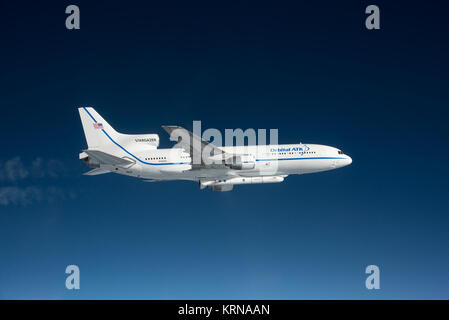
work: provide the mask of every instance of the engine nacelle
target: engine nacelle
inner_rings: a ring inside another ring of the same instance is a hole
[[[84,152],[83,152],[79,154],[79,159],[87,166],[93,168],[98,168],[100,167],[100,163],[96,160],[90,157]]]
[[[226,164],[231,168],[237,170],[247,170],[254,169],[255,167],[255,157],[252,155],[239,155],[233,157],[226,161]]]

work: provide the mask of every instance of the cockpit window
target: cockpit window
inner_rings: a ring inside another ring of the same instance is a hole
[[[338,150],[338,154],[345,154],[340,150]]]

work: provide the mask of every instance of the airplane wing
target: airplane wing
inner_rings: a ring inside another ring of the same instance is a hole
[[[182,127],[178,126],[162,126],[165,131],[170,135],[170,141],[176,141],[178,146],[182,147],[189,153],[194,163],[196,158],[201,161],[200,167],[210,167],[211,165],[205,163],[203,157],[200,156],[204,153],[207,154],[210,159],[215,159],[219,161],[214,163],[215,168],[217,165],[220,167],[224,166],[224,163],[220,163],[227,159],[232,157],[233,155],[225,152],[211,143],[205,140]]]
[[[135,163],[136,162],[129,159],[120,158],[107,153],[96,150],[85,150],[83,152],[85,153],[89,156],[96,160],[101,164],[126,167],[131,165]]]
[[[87,172],[83,173],[83,175],[87,175],[90,176],[104,174],[112,172],[109,170],[104,169],[100,168],[96,168],[94,169],[93,169]]]

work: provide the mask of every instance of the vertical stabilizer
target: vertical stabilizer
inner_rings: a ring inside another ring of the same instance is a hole
[[[120,134],[116,131],[108,124],[106,120],[101,117],[93,108],[89,107],[82,107],[78,109],[86,139],[88,147],[88,149],[100,150],[108,153],[115,154],[121,154],[120,149],[116,147],[114,141],[119,140]]]
[[[130,157],[138,160],[137,153],[141,153],[147,151],[156,149],[159,144],[159,136],[156,134],[123,134],[119,133],[112,128],[105,119],[104,119],[92,107],[82,107],[78,108],[89,151],[90,150],[97,150],[119,157]]]

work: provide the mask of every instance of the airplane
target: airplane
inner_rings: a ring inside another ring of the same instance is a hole
[[[172,148],[159,149],[159,136],[155,134],[124,134],[116,132],[92,107],[79,107],[79,112],[88,148],[79,153],[79,158],[86,165],[93,169],[83,174],[90,176],[108,173],[112,172],[138,178],[151,182],[181,180],[189,180],[199,183],[200,189],[208,188],[215,191],[231,191],[235,185],[273,183],[281,183],[288,175],[312,173],[331,170],[343,167],[352,163],[352,159],[339,149],[329,146],[314,144],[257,145],[249,146],[230,146],[222,147],[216,146],[180,126],[162,126],[166,132],[170,134],[170,140],[179,142]],[[196,154],[201,154],[198,162]],[[207,148],[211,153],[204,153]]]

